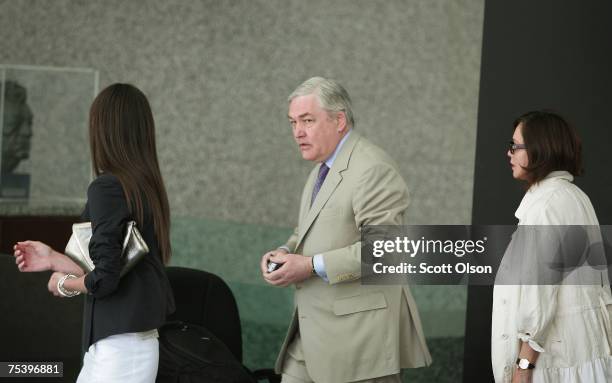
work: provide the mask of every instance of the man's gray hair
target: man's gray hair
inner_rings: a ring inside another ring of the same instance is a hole
[[[291,102],[294,98],[314,94],[318,100],[321,107],[329,113],[345,112],[348,128],[354,127],[354,118],[351,105],[351,100],[347,91],[339,83],[334,80],[321,77],[312,77],[304,82],[295,89],[288,98],[288,102]]]

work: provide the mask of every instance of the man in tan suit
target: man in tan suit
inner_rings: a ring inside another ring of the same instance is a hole
[[[289,120],[303,159],[318,163],[308,178],[302,194],[298,226],[285,245],[263,255],[260,268],[266,281],[275,286],[295,285],[295,309],[288,332],[275,366],[277,373],[282,373],[284,383],[299,382],[335,383],[360,381],[379,382],[400,382],[400,369],[430,365],[431,358],[425,342],[416,305],[407,286],[361,285],[361,228],[365,225],[401,225],[408,205],[408,190],[394,163],[382,150],[355,132],[350,97],[338,82],[315,76],[301,84],[289,97]],[[278,265],[275,271],[267,271],[270,261]]]

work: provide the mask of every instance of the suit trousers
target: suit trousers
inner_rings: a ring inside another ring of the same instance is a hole
[[[301,339],[298,331],[295,335],[294,339],[288,347],[283,366],[282,377],[281,383],[314,383],[314,382],[308,373],[302,351]],[[392,375],[385,376],[369,379],[356,381],[355,383],[401,383],[401,378],[399,373]]]
[[[83,365],[76,383],[154,383],[156,378],[159,360],[159,347],[157,330],[143,332],[118,334],[100,340],[90,346],[84,357]]]

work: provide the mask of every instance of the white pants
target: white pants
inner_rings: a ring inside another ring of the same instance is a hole
[[[118,383],[154,383],[156,378],[159,360],[159,348],[156,329],[148,332],[118,334],[100,340],[90,346],[84,357],[83,365],[76,383],[105,383],[109,382]]]

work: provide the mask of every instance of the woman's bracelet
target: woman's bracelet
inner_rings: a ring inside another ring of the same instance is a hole
[[[68,279],[78,279],[78,277],[74,275],[70,274],[66,274],[66,275],[59,279],[57,285],[57,289],[60,295],[64,297],[73,297],[78,295],[82,293],[79,291],[75,291],[67,290],[64,286],[65,281]]]

